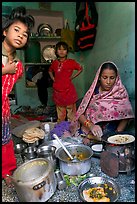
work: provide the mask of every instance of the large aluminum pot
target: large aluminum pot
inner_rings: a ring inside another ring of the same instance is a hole
[[[51,164],[49,160],[42,158],[37,158],[26,162],[20,166],[14,171],[13,176],[13,181],[18,197],[20,202],[44,202],[48,200],[54,193],[56,189],[57,183],[55,174]]]
[[[113,135],[109,137],[105,140],[103,142],[103,146],[105,151],[108,151],[116,154],[119,160],[119,172],[127,172],[127,173],[133,170],[134,170],[135,166],[135,137],[133,135],[122,133],[123,134],[119,134]]]
[[[93,154],[93,152],[89,146],[81,144],[70,144],[65,146],[72,156],[78,160],[76,161],[70,160],[69,156],[66,153],[62,147],[59,148],[56,153],[56,157],[59,159],[59,163],[61,171],[65,174],[72,175],[81,175],[86,173],[90,170],[91,166],[91,158]]]

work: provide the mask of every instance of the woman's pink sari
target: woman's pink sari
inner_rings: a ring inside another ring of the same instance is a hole
[[[107,121],[118,120],[134,118],[134,115],[131,104],[129,100],[128,94],[126,89],[122,83],[118,72],[118,74],[115,83],[111,90],[101,93],[95,95],[94,92],[96,86],[98,81],[101,68],[104,63],[99,67],[99,68],[96,74],[94,81],[85,95],[77,111],[76,116],[74,120],[71,124],[71,128],[73,129],[73,133],[78,127],[79,126],[78,121],[79,117],[84,113],[87,119],[91,121],[95,124],[102,121]],[[112,63],[117,67],[113,62],[107,61],[107,63]]]

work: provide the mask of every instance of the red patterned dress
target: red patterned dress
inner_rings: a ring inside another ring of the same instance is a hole
[[[14,153],[14,149],[13,144],[12,137],[10,129],[10,105],[8,96],[11,92],[15,83],[16,83],[18,79],[22,76],[23,72],[23,66],[21,61],[18,61],[17,68],[17,70],[15,74],[6,74],[2,75],[2,178],[4,178],[6,174],[12,174],[12,172],[16,167],[16,161]],[[3,58],[6,58],[6,52],[2,47],[2,70],[4,67]]]

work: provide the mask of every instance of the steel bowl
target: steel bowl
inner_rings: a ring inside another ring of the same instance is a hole
[[[37,33],[38,32],[40,36],[45,36],[49,35],[53,33],[53,31],[52,27],[48,24],[45,24],[43,23],[39,25],[37,29]]]
[[[120,189],[118,185],[114,180],[103,177],[90,177],[92,178],[88,178],[84,180],[79,184],[78,189],[79,196],[82,201],[87,202],[84,198],[83,194],[83,190],[96,187],[100,187],[99,186],[104,188],[105,193],[107,193],[106,196],[106,197],[110,198],[110,202],[116,202],[120,196]]]
[[[14,148],[15,153],[18,154],[22,153],[23,151],[27,146],[27,144],[19,143],[15,145]]]
[[[31,146],[27,147],[27,148],[23,150],[23,156],[24,156],[28,159],[30,160],[36,158],[37,156],[37,148],[33,146]]]

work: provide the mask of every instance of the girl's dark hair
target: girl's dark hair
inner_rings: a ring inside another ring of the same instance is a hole
[[[107,62],[103,64],[101,68],[100,75],[101,77],[102,72],[106,69],[114,70],[116,74],[117,77],[117,71],[118,73],[117,68],[114,64],[110,62]]]
[[[7,18],[3,18],[2,23],[2,37],[4,40],[3,31],[4,31],[9,28],[9,26],[13,24],[14,22],[19,21],[26,25],[28,28],[28,34],[30,34],[31,29],[34,27],[35,21],[33,16],[29,15],[27,15],[26,10],[26,8],[22,6],[16,8],[14,8],[11,13]]]
[[[62,46],[66,51],[67,49],[67,54],[69,50],[68,44],[66,42],[62,41],[61,41],[57,43],[55,47],[55,53],[58,58],[57,50]]]

